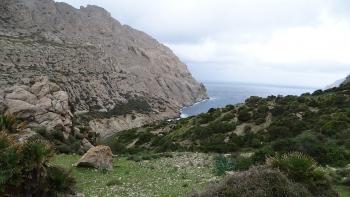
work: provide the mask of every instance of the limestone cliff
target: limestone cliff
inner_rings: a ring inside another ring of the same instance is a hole
[[[4,89],[16,85],[28,85],[33,78],[39,76],[48,76],[49,80],[57,84],[68,94],[72,109],[76,113],[87,112],[91,114],[104,114],[100,116],[92,116],[92,118],[101,117],[105,119],[126,113],[147,113],[152,119],[161,119],[177,116],[180,108],[185,105],[189,105],[206,97],[205,87],[197,82],[191,75],[184,64],[175,56],[171,50],[143,32],[138,31],[128,26],[120,24],[117,20],[113,19],[107,11],[102,8],[94,6],[83,7],[76,9],[66,3],[56,3],[52,0],[0,0],[0,88]],[[0,95],[0,105],[4,99],[4,95]]]

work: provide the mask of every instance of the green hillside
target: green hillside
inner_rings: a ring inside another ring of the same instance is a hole
[[[271,96],[267,98],[251,97],[242,104],[236,105],[229,105],[224,108],[216,109],[211,109],[206,113],[184,119],[162,122],[118,133],[105,142],[112,148],[115,153],[134,153],[148,151],[157,152],[178,151],[216,152],[221,153],[246,154],[251,155],[252,163],[260,163],[264,161],[266,156],[297,151],[311,156],[322,165],[343,166],[349,163],[350,159],[350,84],[324,91],[318,90],[311,94],[307,93],[300,96]]]

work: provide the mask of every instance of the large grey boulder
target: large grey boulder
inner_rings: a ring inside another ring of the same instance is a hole
[[[111,150],[110,147],[101,145],[99,146],[93,147],[88,150],[76,164],[77,167],[89,167],[99,169],[103,169],[112,170],[113,168],[113,155]]]
[[[4,103],[6,111],[7,112],[12,114],[19,118],[26,119],[30,127],[44,127],[48,130],[60,129],[68,133],[71,131],[72,123],[72,114],[69,107],[69,101],[67,92],[61,90],[58,85],[49,81],[47,77],[43,76],[37,77],[31,81],[33,85],[29,86],[21,85],[23,86],[14,86],[5,90],[4,95]]]

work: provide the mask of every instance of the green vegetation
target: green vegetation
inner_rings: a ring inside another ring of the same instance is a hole
[[[304,196],[317,197],[321,196],[328,197],[335,197],[339,195],[333,189],[330,182],[327,178],[325,172],[321,170],[315,161],[310,157],[300,153],[291,153],[280,156],[269,157],[264,166],[254,166],[245,171],[237,172],[230,175],[224,180],[217,184],[209,184],[208,188],[201,193],[197,193],[192,196],[263,196]],[[224,157],[220,157],[218,161],[225,161]]]
[[[263,166],[253,167],[247,171],[239,172],[227,177],[225,180],[217,184],[213,183],[208,186],[206,190],[192,194],[191,196],[196,197],[227,196],[238,197],[268,196],[281,197],[289,196],[287,197],[312,197],[308,191],[302,186],[289,180],[284,174],[277,170],[267,168]]]
[[[58,196],[61,194],[72,194],[74,190],[75,181],[68,171],[65,170],[48,164],[53,156],[53,151],[50,146],[50,145],[43,141],[38,140],[32,141],[28,141],[23,144],[17,142],[4,132],[0,132],[0,195],[23,196],[21,195],[36,196]]]
[[[301,153],[291,153],[289,154],[284,154],[280,156],[271,157],[267,159],[266,163],[269,167],[278,169],[285,173],[289,179],[296,182],[301,183],[315,196],[325,195],[329,193],[330,196],[332,196],[332,190],[330,180],[326,177],[326,172],[321,169],[317,164],[315,160],[309,156],[305,155]]]
[[[329,197],[338,196],[335,190],[342,196],[348,196],[350,184],[350,85],[300,96],[270,96],[266,98],[251,97],[243,104],[217,109],[211,109],[206,113],[184,119],[161,122],[117,133],[102,143],[110,146],[114,154],[123,155],[114,160],[114,171],[107,171],[88,169],[79,169],[71,166],[79,159],[78,155],[58,155],[52,163],[71,170],[77,182],[76,191],[84,193],[89,196],[113,196],[117,194],[123,196],[136,196],[142,194],[148,196],[183,196],[196,189],[201,191],[210,181],[224,179],[212,187],[193,194],[195,196],[211,196],[216,193],[225,196],[285,196],[322,196]],[[6,135],[15,133],[26,126],[11,115],[5,115],[0,118],[0,128],[8,134],[3,133],[0,142],[1,153],[0,158],[1,165],[0,188],[2,193],[28,192],[54,195],[73,192],[74,180],[68,171],[48,165],[53,153],[51,148],[42,140],[49,140],[59,153],[82,153],[81,140],[85,138],[93,141],[96,137],[84,128],[68,137],[61,131],[48,131],[39,128],[35,129],[39,135],[32,137],[25,145],[18,144]],[[147,114],[148,108],[143,101],[132,101],[111,114],[97,113],[93,117],[109,117],[122,112],[132,113],[139,110]],[[38,177],[37,181],[28,180],[28,177]]]
[[[125,103],[121,103],[114,106],[114,108],[106,112],[100,111],[98,110],[101,110],[97,107],[92,109],[91,108],[89,112],[77,115],[76,120],[77,118],[76,122],[78,122],[82,124],[86,124],[89,120],[96,118],[109,118],[122,115],[131,114],[134,112],[147,114],[151,112],[153,110],[152,109],[148,102],[142,98],[131,98]]]
[[[2,131],[10,133],[14,133],[26,127],[26,124],[23,122],[19,124],[15,116],[11,114],[7,113],[8,114],[1,115],[0,118],[0,131]]]
[[[350,178],[347,166],[350,162],[350,84],[324,91],[319,90],[311,94],[306,93],[300,96],[270,96],[266,98],[254,97],[247,99],[245,103],[235,106],[231,105],[220,109],[211,109],[206,113],[191,117],[174,121],[165,121],[135,129],[120,132],[104,142],[111,147],[115,154],[136,154],[144,152],[150,152],[154,154],[170,151],[186,151],[212,153],[228,153],[232,156],[217,156],[214,163],[214,174],[223,175],[232,170],[245,173],[255,166],[265,165],[265,160],[269,157],[267,166],[272,170],[279,169],[288,180],[283,182],[293,187],[293,182],[297,182],[310,196],[316,196],[317,192],[325,193],[330,196],[335,195],[331,187],[335,187],[340,194],[348,192]]]
[[[338,193],[340,197],[346,197],[350,196],[350,191],[349,187],[341,186],[335,186],[335,188],[334,188]]]
[[[215,157],[214,172],[217,176],[221,176],[225,174],[228,171],[232,171],[234,168],[234,164],[231,160],[226,157],[222,155],[219,155]]]
[[[114,196],[118,193],[118,196],[184,196],[194,189],[202,189],[214,176],[212,172],[212,157],[206,154],[190,153],[167,153],[167,155],[172,155],[172,157],[168,156],[161,157],[149,160],[141,160],[136,162],[123,156],[114,159],[114,167],[112,171],[101,171],[93,169],[72,167],[80,157],[77,155],[57,155],[53,163],[60,166],[71,169],[73,174],[77,181],[77,192],[81,192],[88,196]]]
[[[211,109],[206,113],[176,121],[166,121],[136,129],[120,132],[104,143],[111,146],[115,153],[134,153],[142,151],[164,152],[169,151],[191,151],[225,153],[253,152],[254,164],[263,163],[267,156],[292,152],[300,152],[309,155],[322,165],[329,165],[337,167],[345,166],[350,163],[350,107],[350,85],[325,91],[317,91],[312,94],[304,94],[300,96],[270,96],[266,98],[254,97],[248,98],[244,104],[217,109]]]
[[[53,147],[57,153],[63,153],[67,154],[71,153],[82,154],[86,152],[87,150],[81,147],[83,137],[84,138],[91,139],[90,133],[86,132],[82,133],[81,132],[70,135],[66,138],[62,130],[47,131],[46,128],[35,128],[33,129],[37,134],[39,134],[32,137],[34,139],[41,139],[49,141],[53,146]]]

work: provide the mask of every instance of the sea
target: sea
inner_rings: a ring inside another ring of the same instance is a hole
[[[304,93],[311,92],[315,91],[318,88],[306,87],[295,87],[289,86],[271,85],[255,84],[232,82],[203,82],[207,90],[208,95],[209,99],[196,103],[192,106],[184,107],[181,111],[181,118],[185,118],[207,112],[211,108],[220,108],[230,104],[237,104],[242,103],[251,96],[267,97],[271,95],[284,95],[282,96],[291,95],[300,95]]]

